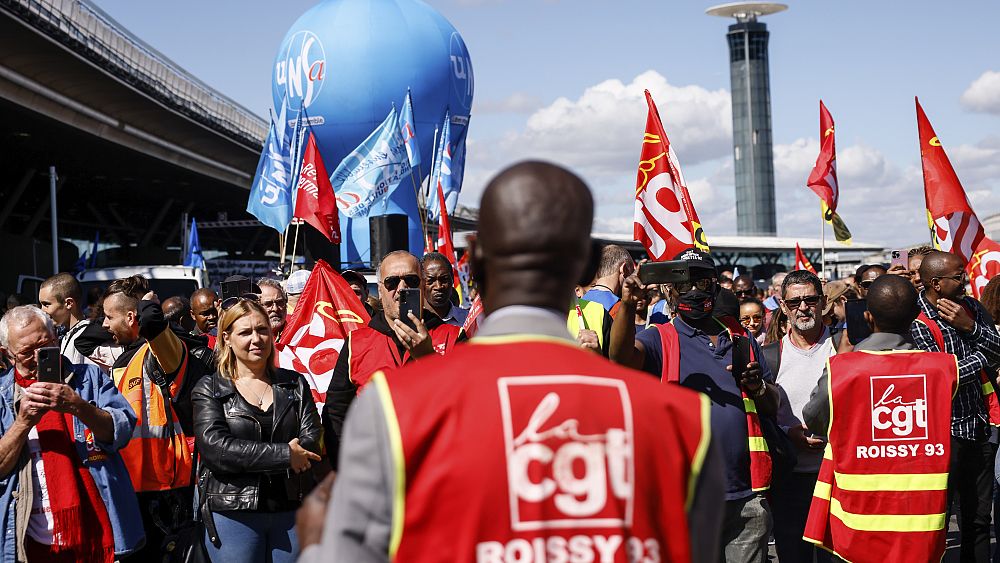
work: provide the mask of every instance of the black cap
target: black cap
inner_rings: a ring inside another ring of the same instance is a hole
[[[362,285],[366,285],[367,281],[364,275],[354,270],[347,269],[341,272],[341,276],[349,283],[357,283]]]
[[[688,248],[677,255],[674,260],[685,260],[690,268],[708,269],[715,274],[716,268],[714,261],[709,254],[695,248]]]

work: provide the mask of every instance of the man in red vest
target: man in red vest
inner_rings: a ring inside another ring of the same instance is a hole
[[[479,238],[470,245],[474,275],[480,284],[486,315],[475,338],[444,357],[435,357],[374,378],[347,418],[341,465],[324,527],[323,484],[299,514],[300,560],[377,561],[717,561],[722,501],[722,470],[709,428],[709,402],[695,393],[618,366],[577,346],[566,328],[566,311],[572,301],[574,284],[585,276],[594,203],[588,189],[576,175],[551,164],[527,161],[502,171],[486,188],[480,205]]]
[[[381,261],[376,272],[379,282],[379,296],[383,309],[373,315],[367,327],[357,329],[349,335],[338,357],[327,393],[327,401],[322,409],[326,446],[333,469],[337,468],[339,445],[343,422],[349,407],[360,390],[376,372],[392,370],[419,358],[444,354],[452,349],[461,336],[461,328],[448,324],[425,306],[422,318],[410,318],[416,328],[411,328],[400,319],[400,291],[404,289],[420,289],[422,297],[427,293],[420,260],[405,250],[388,253]]]
[[[962,561],[988,561],[990,548],[990,516],[992,501],[994,451],[990,441],[990,425],[999,423],[996,396],[986,372],[996,375],[1000,360],[1000,337],[988,313],[977,301],[966,296],[965,288],[968,281],[963,261],[956,255],[934,250],[926,255],[919,269],[923,287],[918,302],[922,313],[910,329],[918,349],[953,353],[958,360],[959,386],[953,402],[952,423],[952,461],[949,491],[952,496],[957,494],[961,513],[961,547]]]
[[[910,333],[910,325],[918,315],[917,292],[906,277],[884,274],[873,281],[867,292],[868,311],[864,314],[874,333],[856,345],[854,351],[834,355],[802,413],[811,431],[830,437],[812,500],[804,538],[850,561],[917,562],[939,562],[943,556],[946,534],[951,414],[951,399],[957,387],[958,372],[954,355],[916,351]]]
[[[769,503],[764,494],[769,487],[771,478],[771,459],[758,416],[775,416],[778,405],[778,393],[772,376],[766,365],[751,361],[737,378],[732,371],[734,344],[740,338],[746,339],[751,359],[761,357],[760,346],[736,323],[732,328],[715,318],[718,286],[715,265],[709,254],[689,248],[675,258],[688,263],[691,281],[673,285],[678,294],[677,317],[668,324],[652,326],[635,336],[634,314],[636,298],[642,290],[637,276],[628,277],[624,287],[620,313],[613,322],[610,357],[623,365],[644,370],[666,382],[676,383],[703,393],[711,399],[712,425],[718,437],[726,467],[725,504],[722,543],[727,561],[764,562],[768,556],[767,542],[772,528],[772,516]]]

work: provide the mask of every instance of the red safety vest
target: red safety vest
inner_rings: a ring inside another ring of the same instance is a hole
[[[687,512],[709,443],[709,399],[682,388],[665,389],[646,375],[618,366],[561,339],[539,336],[478,337],[444,357],[423,360],[386,375],[379,372],[372,380],[384,409],[395,470],[396,489],[389,556],[394,561],[691,561]]]
[[[804,533],[805,540],[818,545],[849,561],[878,561],[882,563],[942,560],[945,545],[952,399],[957,389],[958,373],[954,355],[919,351],[857,352],[835,355],[828,363],[831,422],[827,449],[822,463]]]
[[[1000,426],[1000,401],[999,401],[993,385],[986,371],[982,370],[980,373],[980,378],[981,390],[988,413],[990,424],[994,426]],[[931,333],[941,352],[949,352],[946,348],[943,333],[937,321],[929,317],[921,310],[916,320],[925,325]],[[971,317],[975,320],[975,312],[970,309],[967,304],[961,303],[962,306]]]
[[[374,373],[400,367],[412,358],[407,350],[402,357],[393,339],[386,335],[368,326],[364,326],[355,330],[349,335],[345,349],[349,356],[349,377],[359,390],[366,385]],[[461,328],[445,323],[428,330],[435,351],[442,355],[452,350],[461,332]]]
[[[750,462],[751,487],[753,491],[764,491],[770,488],[772,476],[772,461],[757,412],[755,402],[741,388],[741,393],[747,421],[748,447]],[[679,370],[680,366],[680,355],[677,331],[672,322],[662,325],[655,325],[660,335],[663,354],[661,373],[661,381],[676,384],[680,382]],[[745,330],[737,322],[738,329],[724,319],[720,323],[731,334],[741,334],[746,336]],[[752,346],[751,348],[751,361],[755,361]]]

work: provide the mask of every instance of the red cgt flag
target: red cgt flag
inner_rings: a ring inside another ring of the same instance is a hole
[[[457,267],[456,256],[453,244],[445,197],[442,186],[439,180],[437,187],[437,191],[439,200],[439,208],[441,211],[439,214],[439,220],[437,245],[437,251],[444,255],[448,260],[452,266],[453,272],[457,272]]]
[[[315,265],[292,315],[289,319],[276,346],[280,367],[296,371],[304,375],[311,386],[314,399],[318,408],[322,409],[337,360],[347,335],[354,330],[367,324],[370,318],[360,301],[347,282],[324,261],[319,260]]]
[[[835,138],[833,118],[821,100],[820,102],[820,129],[821,149],[813,169],[807,181],[807,186],[818,195],[825,204],[830,213],[836,213],[839,196],[839,189],[837,180]]]
[[[332,243],[340,244],[340,232],[338,210],[334,193],[329,177],[315,141],[314,134],[310,131],[306,148],[303,154],[303,159],[297,189],[294,217],[300,218],[316,228]]]
[[[981,299],[983,289],[991,279],[1000,273],[1000,245],[989,238],[984,237],[977,250],[967,266],[973,296],[977,299]]]
[[[653,261],[670,260],[686,249],[693,247],[708,252],[709,248],[706,237],[692,203],[678,162],[663,128],[656,106],[647,90],[648,115],[638,170],[635,197],[634,226],[634,239],[642,243]]]
[[[805,270],[817,275],[816,270],[801,249],[798,243],[796,243],[795,252],[795,270]]]

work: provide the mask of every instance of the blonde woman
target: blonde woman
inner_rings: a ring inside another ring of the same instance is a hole
[[[206,548],[213,561],[274,562],[294,561],[299,553],[294,527],[294,517],[302,499],[316,483],[310,466],[320,460],[321,425],[308,383],[296,372],[273,367],[275,350],[267,312],[254,300],[242,299],[224,311],[218,325],[218,339],[215,352],[217,371],[197,382],[192,394],[196,447],[201,459],[199,478],[201,513],[207,529]]]

